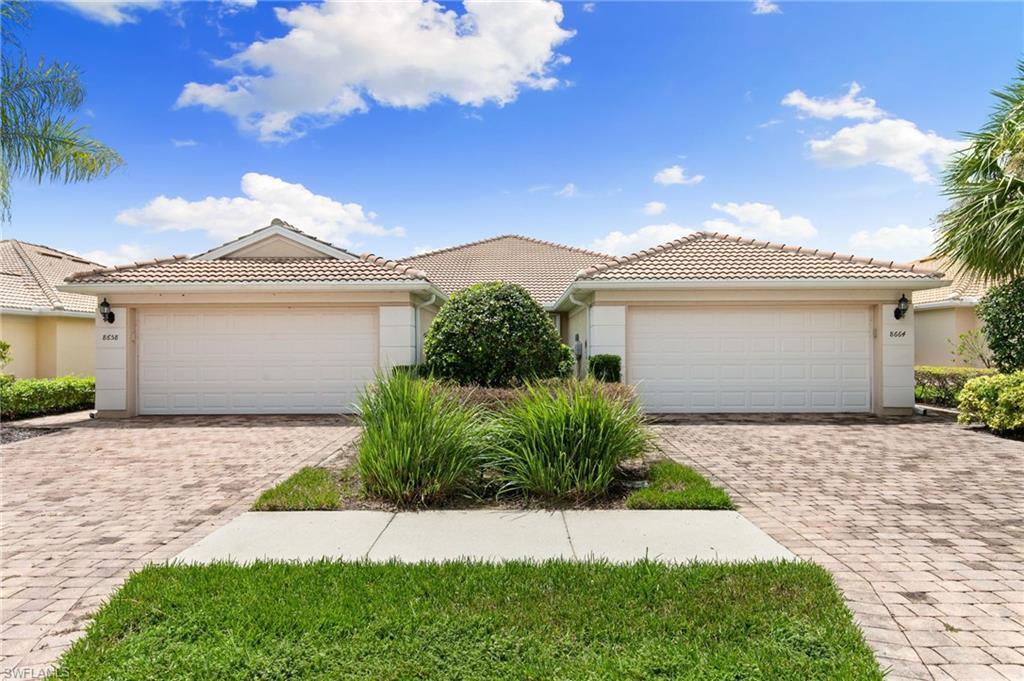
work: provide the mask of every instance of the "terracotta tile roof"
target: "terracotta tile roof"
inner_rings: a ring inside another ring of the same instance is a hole
[[[912,293],[912,300],[915,305],[930,303],[961,301],[967,299],[976,301],[985,295],[992,284],[985,282],[980,278],[968,276],[958,272],[956,267],[945,259],[930,257],[915,262],[920,266],[935,269],[946,273],[946,278],[951,279],[952,283],[948,286],[932,289],[916,291]]]
[[[44,246],[13,240],[2,240],[0,244],[0,308],[19,310],[48,310],[92,313],[96,308],[96,300],[94,296],[56,291],[55,287],[63,282],[65,278],[78,272],[92,270],[101,266],[77,256]]]
[[[479,241],[404,258],[400,262],[424,270],[430,279],[448,294],[477,283],[491,281],[506,281],[522,285],[540,305],[552,304],[575,278],[580,269],[610,258],[605,254],[516,235],[503,235]]]
[[[806,279],[941,278],[941,274],[922,267],[774,243],[708,232],[698,232],[668,243],[627,256],[614,258],[580,272],[580,279],[609,280]]]
[[[253,283],[346,282],[410,281],[425,278],[424,273],[410,267],[366,253],[355,260],[341,260],[334,258],[253,258],[209,260],[198,260],[182,256],[80,273],[68,278],[68,284],[101,284],[105,283],[134,284]]]

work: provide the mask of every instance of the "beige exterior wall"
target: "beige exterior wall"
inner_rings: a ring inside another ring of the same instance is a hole
[[[11,344],[13,361],[3,370],[19,378],[50,378],[72,374],[86,376],[94,375],[95,365],[94,321],[88,318],[36,315],[2,314],[0,318],[0,338]]]
[[[980,330],[981,326],[973,307],[948,307],[946,308],[917,310],[915,317],[915,360],[918,365],[945,366],[964,365],[963,361],[952,352],[955,347],[961,334],[973,329]],[[972,361],[967,366],[982,366],[981,361]]]
[[[416,353],[415,332],[415,298],[408,291],[286,292],[256,292],[247,293],[118,293],[98,296],[107,298],[115,315],[114,325],[98,321],[95,330],[97,401],[98,415],[103,418],[119,418],[135,416],[138,412],[137,401],[137,339],[136,314],[140,309],[169,309],[179,306],[236,309],[243,307],[359,307],[375,306],[379,312],[379,367],[412,364]]]
[[[586,307],[580,307],[568,314],[567,333],[568,338],[566,342],[573,348],[577,334],[582,347],[582,355],[578,362],[577,371],[577,375],[581,377],[585,376],[588,371],[589,343],[588,328],[587,322],[588,314]]]

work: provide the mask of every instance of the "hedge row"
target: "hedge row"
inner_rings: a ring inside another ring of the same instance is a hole
[[[995,369],[990,369],[966,367],[947,367],[915,366],[915,395],[916,401],[923,403],[954,408],[958,406],[957,396],[967,382],[974,378],[995,373]]]
[[[91,377],[67,376],[51,379],[28,379],[12,380],[6,376],[0,382],[0,415],[5,419],[17,419],[42,415],[63,413],[93,408],[95,401],[95,379]]]

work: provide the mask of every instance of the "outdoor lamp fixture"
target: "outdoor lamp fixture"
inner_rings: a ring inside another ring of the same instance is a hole
[[[115,321],[115,314],[111,311],[111,307],[107,300],[104,298],[102,302],[99,304],[98,309],[101,317],[106,323],[111,324]]]
[[[909,302],[904,293],[899,300],[896,307],[894,311],[894,317],[898,320],[903,318],[906,314],[909,308]]]

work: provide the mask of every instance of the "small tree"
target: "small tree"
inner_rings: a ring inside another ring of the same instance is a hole
[[[12,359],[10,351],[11,346],[8,342],[0,340],[0,371],[2,371]]]
[[[983,336],[978,329],[971,329],[960,334],[957,342],[947,338],[952,354],[956,357],[954,364],[958,361],[967,366],[974,366],[976,362],[987,368],[992,368],[992,356]]]
[[[562,351],[559,336],[547,314],[520,285],[501,282],[480,283],[456,293],[442,306],[432,323],[424,341],[425,365],[434,376],[466,384],[494,387],[508,386],[526,379],[558,376]]]
[[[991,288],[975,308],[979,318],[983,323],[983,331],[995,365],[1001,372],[1008,373],[1024,369],[1024,278],[1009,283]]]

